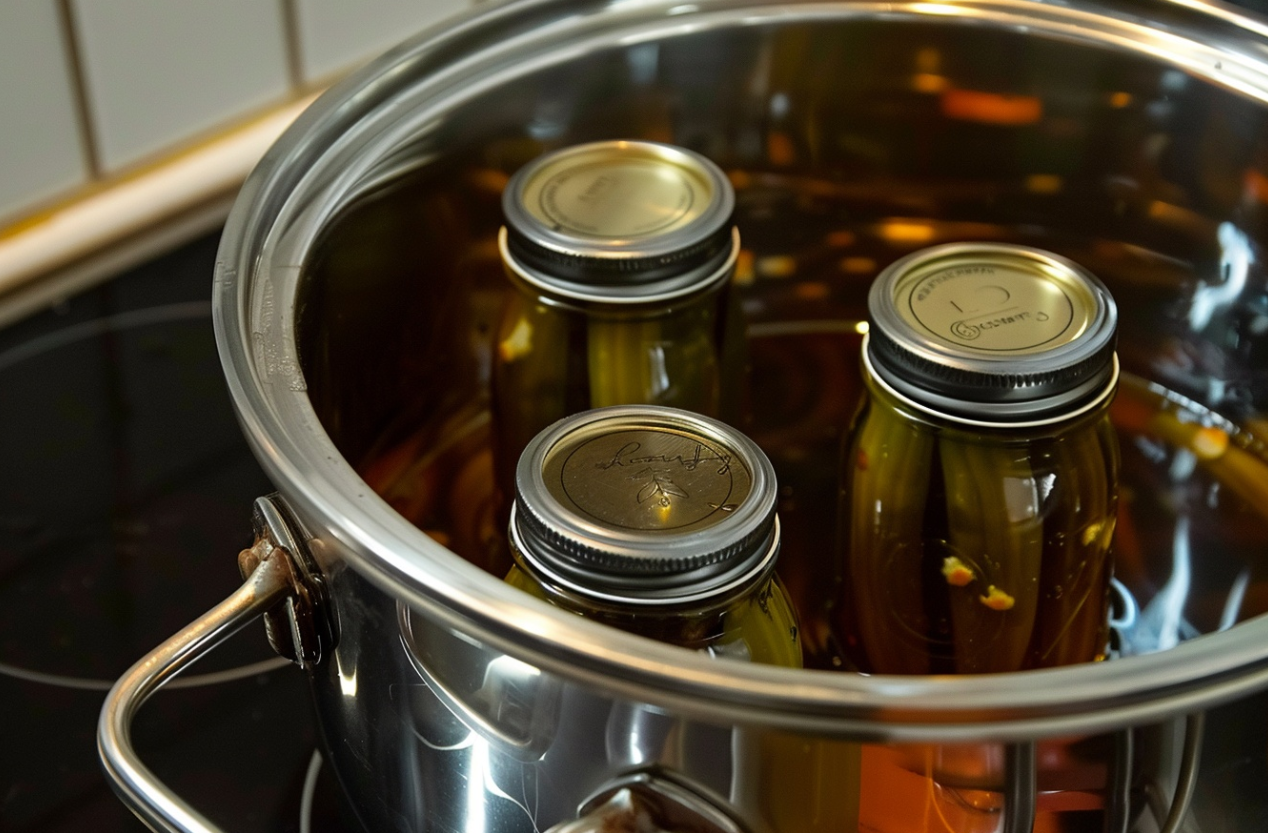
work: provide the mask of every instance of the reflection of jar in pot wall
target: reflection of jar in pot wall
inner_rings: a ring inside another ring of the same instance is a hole
[[[627,631],[716,656],[794,667],[802,665],[795,615],[774,570],[779,548],[775,474],[764,454],[749,439],[719,422],[680,410],[650,406],[628,406],[593,410],[562,421],[537,436],[526,448],[517,470],[517,492],[509,532],[516,564],[507,581],[560,607]]]
[[[1113,300],[1098,279],[1066,260],[1039,250],[990,244],[954,244],[918,252],[893,264],[878,277],[869,294],[870,330],[864,349],[866,393],[841,461],[839,554],[843,580],[836,617],[846,652],[860,670],[876,673],[982,673],[1064,665],[1103,658],[1107,647],[1111,541],[1115,520],[1118,449],[1107,411],[1117,378],[1114,338],[1117,314]]]
[[[729,286],[739,248],[738,234],[731,223],[735,195],[718,166],[693,152],[649,142],[613,141],[574,146],[539,158],[517,172],[503,192],[506,223],[498,238],[507,274],[514,287],[496,334],[492,386],[497,481],[504,512],[512,499],[516,461],[529,440],[553,421],[591,408],[627,404],[652,404],[678,407],[736,422],[743,375],[743,328]]]

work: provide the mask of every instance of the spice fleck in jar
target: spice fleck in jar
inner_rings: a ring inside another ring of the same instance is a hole
[[[1072,262],[1051,253],[1018,246],[973,243],[941,246],[917,252],[894,263],[877,278],[869,294],[870,329],[862,350],[866,392],[841,459],[838,548],[842,582],[835,617],[846,656],[859,670],[875,673],[967,673],[1004,672],[1098,660],[1107,652],[1111,543],[1115,523],[1118,449],[1107,411],[1117,380],[1115,303],[1099,280]]]
[[[517,468],[517,492],[508,533],[515,562],[507,581],[562,608],[633,633],[716,656],[791,667],[802,665],[795,615],[774,570],[780,544],[774,471],[764,454],[746,437],[721,423],[682,410],[651,406],[629,406],[592,410],[562,421],[539,434],[527,447]]]
[[[536,159],[514,174],[503,193],[504,226],[498,244],[512,291],[495,337],[492,377],[492,406],[495,428],[495,470],[504,513],[510,505],[518,456],[535,434],[560,418],[592,408],[629,404],[652,404],[679,407],[736,423],[743,386],[743,323],[729,286],[739,251],[739,236],[732,223],[735,195],[725,175],[713,162],[688,150],[651,142],[607,141],[568,147]]]

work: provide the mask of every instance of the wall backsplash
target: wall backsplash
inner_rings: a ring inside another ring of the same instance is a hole
[[[209,135],[292,100],[405,39],[469,6],[468,0],[186,0],[27,0],[0,3],[0,236],[24,218],[177,151]]]

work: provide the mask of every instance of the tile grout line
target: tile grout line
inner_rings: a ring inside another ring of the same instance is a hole
[[[287,68],[292,94],[301,94],[305,89],[302,61],[302,45],[299,33],[297,0],[279,0],[283,23]]]
[[[316,92],[279,108],[264,117],[207,144],[181,154],[156,167],[119,180],[67,204],[11,236],[0,238],[0,297],[27,284],[145,232],[149,228],[235,192],[268,149],[315,97]]]
[[[55,4],[64,43],[64,56],[67,61],[73,99],[79,126],[81,149],[90,179],[94,181],[100,180],[103,175],[97,139],[88,102],[87,84],[80,52],[79,39],[76,34],[71,0],[56,0]]]

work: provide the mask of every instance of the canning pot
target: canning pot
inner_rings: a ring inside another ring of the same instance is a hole
[[[753,2],[749,0],[543,0],[483,7],[392,52],[323,95],[272,148],[245,185],[224,231],[213,284],[215,326],[228,385],[246,436],[279,491],[256,502],[254,546],[242,553],[243,589],[129,670],[104,705],[98,742],[121,798],[158,831],[215,828],[156,780],[131,749],[128,724],[145,698],[238,626],[263,614],[274,644],[308,674],[326,750],[352,814],[368,831],[597,829],[637,815],[645,830],[1257,830],[1268,824],[1268,549],[1263,410],[1268,406],[1268,309],[1262,251],[1268,225],[1268,30],[1257,18],[1200,0],[947,0],[943,2]],[[537,154],[573,143],[615,137],[674,142],[708,155],[731,176],[744,250],[735,278],[752,354],[745,428],[768,452],[782,481],[783,577],[801,606],[803,640],[821,668],[792,670],[714,659],[595,625],[504,585],[484,546],[499,533],[488,507],[488,375],[493,327],[507,287],[497,260],[498,198],[508,175]],[[1112,652],[1108,661],[1056,669],[966,677],[867,676],[837,670],[823,611],[831,609],[835,454],[858,388],[857,352],[869,281],[891,260],[925,245],[956,240],[1013,241],[1056,251],[1099,274],[1120,302],[1123,384],[1115,408],[1124,457]]]

